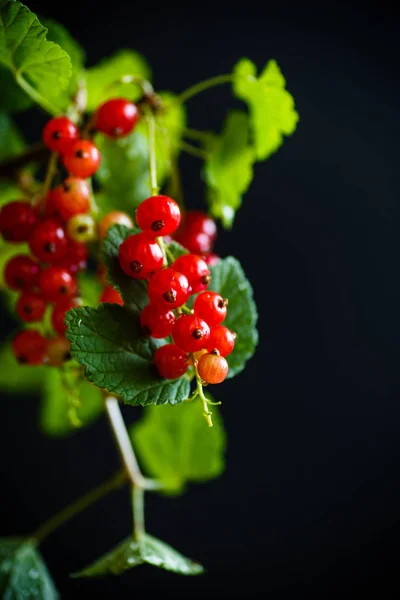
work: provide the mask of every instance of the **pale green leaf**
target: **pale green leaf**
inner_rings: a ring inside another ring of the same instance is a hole
[[[69,90],[72,95],[76,90],[79,78],[83,76],[83,71],[85,59],[85,53],[83,49],[75,39],[71,35],[65,27],[53,19],[41,19],[41,24],[47,28],[47,40],[54,42],[60,46],[70,57],[72,66],[72,74],[69,85]]]

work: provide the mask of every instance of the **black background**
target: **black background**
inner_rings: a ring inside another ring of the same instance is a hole
[[[230,70],[236,59],[247,55],[261,68],[269,57],[278,59],[301,116],[297,132],[267,163],[257,164],[255,178],[231,233],[221,233],[216,251],[238,256],[253,284],[260,313],[260,345],[244,373],[214,391],[223,402],[223,413],[229,437],[226,474],[219,480],[191,489],[181,499],[147,498],[147,529],[207,566],[209,572],[202,578],[182,578],[144,567],[124,576],[96,581],[73,581],[68,576],[125,537],[131,518],[125,490],[105,499],[52,536],[41,548],[63,597],[141,598],[156,592],[168,597],[244,597],[265,594],[272,598],[353,597],[368,591],[376,598],[398,597],[400,510],[400,376],[398,368],[400,341],[398,262],[400,228],[398,166],[399,113],[398,24],[387,3],[351,5],[331,3],[323,8],[284,2],[209,4],[108,3],[106,11],[96,2],[29,2],[32,10],[63,22],[86,48],[89,65],[121,47],[133,47],[143,53],[152,65],[156,88],[179,91],[201,79]],[[1,398],[1,535],[24,533],[58,509],[111,474],[119,462],[105,421],[66,440],[47,440],[36,430],[37,398]],[[237,107],[227,86],[190,101],[190,122],[200,128],[219,128],[228,103]],[[202,191],[196,158],[182,160],[187,200],[194,206],[202,206]],[[42,120],[29,116],[23,120],[32,138],[39,133]],[[127,409],[127,420],[135,419],[136,410]]]

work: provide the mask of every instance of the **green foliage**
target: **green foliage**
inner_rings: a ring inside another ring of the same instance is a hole
[[[0,593],[2,598],[9,600],[57,600],[59,596],[45,564],[33,544],[17,538],[0,538]]]
[[[223,324],[238,335],[233,352],[227,358],[229,369],[228,377],[233,377],[243,370],[246,362],[254,353],[258,340],[258,335],[256,327],[257,319],[257,309],[253,297],[253,291],[250,283],[247,279],[239,262],[234,257],[227,257],[219,261],[215,266],[211,267],[212,279],[209,289],[216,291],[229,300],[228,314]]]
[[[34,394],[40,392],[48,368],[44,367],[21,365],[19,364],[12,353],[10,344],[6,343],[1,346],[0,351],[0,362],[1,366],[0,375],[0,391],[9,394]]]
[[[241,198],[251,183],[253,176],[254,149],[249,145],[249,133],[248,118],[246,114],[235,110],[228,115],[222,135],[218,140],[205,164],[205,178],[209,187],[208,194],[208,201],[211,213],[215,218],[220,218],[224,227],[231,228],[236,212],[241,204]]]
[[[130,432],[134,447],[137,451],[141,462],[150,476],[160,480],[167,492],[177,494],[183,492],[187,483],[194,482],[205,482],[219,476],[224,471],[224,454],[226,439],[222,421],[217,407],[213,407],[213,428],[207,428],[202,417],[200,402],[195,400],[190,402],[184,402],[178,406],[146,407],[144,417],[133,425]]]
[[[9,116],[3,113],[0,113],[0,160],[4,160],[6,158],[22,151],[25,145],[24,140],[13,122]]]
[[[80,376],[75,382],[59,369],[48,367],[45,373],[40,411],[40,426],[42,431],[50,436],[63,436],[71,433],[81,427],[89,425],[102,413],[104,404],[101,391]]]
[[[83,72],[85,59],[85,53],[83,49],[67,30],[64,26],[52,19],[41,19],[42,25],[46,27],[48,31],[46,36],[47,40],[54,42],[60,46],[70,57],[72,66],[72,75],[69,84],[69,90],[72,94],[76,89],[79,79],[83,76]]]
[[[135,83],[125,84],[120,81],[123,77],[130,76],[151,80],[151,71],[144,57],[137,52],[127,49],[123,49],[114,54],[114,55],[103,60],[93,67],[86,70],[86,82],[88,97],[88,102],[87,107],[89,111],[93,111],[102,103],[112,97],[124,97],[133,100],[137,100],[141,94],[140,88]]]
[[[233,87],[235,95],[249,105],[256,155],[258,160],[264,160],[279,148],[283,142],[283,136],[289,136],[295,131],[298,119],[298,115],[295,109],[293,96],[285,88],[286,82],[276,61],[270,59],[258,79],[256,66],[248,59],[241,59],[235,67],[234,72],[235,77]]]
[[[179,553],[174,549],[160,540],[147,534],[140,537],[139,541],[135,541],[131,538],[127,538],[111,551],[100,558],[91,565],[75,575],[75,577],[91,577],[102,576],[108,574],[119,575],[132,568],[145,563],[176,573],[183,575],[196,575],[201,574],[204,570],[200,564],[195,562]]]
[[[102,304],[96,309],[85,307],[74,309],[67,313],[66,322],[68,327],[67,336],[71,343],[71,355],[84,367],[87,379],[96,385],[122,397],[126,403],[133,405],[164,404],[168,403],[175,404],[182,402],[188,395],[190,386],[186,375],[176,380],[165,380],[158,375],[153,364],[154,352],[163,342],[142,336],[138,315],[118,305]]]
[[[168,251],[167,253],[168,263],[170,264],[179,257],[189,253],[187,249],[177,242],[173,240],[167,246]]]
[[[68,87],[72,71],[71,60],[67,53],[56,44],[46,40],[47,29],[42,26],[37,18],[26,6],[15,0],[0,0],[0,64],[11,72],[16,81],[27,94],[43,108],[53,114],[58,114],[66,109],[68,102]]]
[[[0,95],[0,111],[11,112],[16,112],[25,110],[29,108],[33,105],[33,100],[21,88],[15,80],[14,75],[7,69],[0,65],[0,89],[2,92]],[[6,91],[6,94],[2,91]]]

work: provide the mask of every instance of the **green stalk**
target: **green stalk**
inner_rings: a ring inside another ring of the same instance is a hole
[[[232,82],[234,77],[232,74],[224,74],[217,76],[213,77],[198,83],[188,88],[181,93],[177,98],[177,102],[183,103],[187,101],[198,94],[209,89],[219,85]]]

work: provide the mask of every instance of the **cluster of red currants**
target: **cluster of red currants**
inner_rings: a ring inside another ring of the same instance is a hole
[[[176,259],[170,267],[163,266],[165,262],[161,238],[175,233],[180,224],[181,217],[180,208],[174,200],[166,196],[151,196],[142,202],[136,212],[136,223],[143,232],[129,236],[119,247],[119,262],[124,272],[132,278],[148,280],[149,303],[143,310],[140,317],[141,326],[144,332],[154,338],[165,338],[172,336],[174,344],[167,344],[159,348],[155,354],[155,364],[161,376],[170,379],[174,379],[183,375],[191,364],[196,362],[198,373],[202,380],[208,383],[220,383],[226,378],[228,371],[228,364],[225,357],[233,351],[236,335],[220,324],[226,318],[228,302],[215,292],[205,291],[211,280],[209,266],[200,255],[191,253],[183,255]],[[192,294],[197,294],[192,311],[186,307],[186,303]],[[183,310],[189,313],[183,315]]]
[[[16,313],[23,322],[33,323],[42,321],[48,304],[52,304],[51,323],[55,335],[45,337],[39,330],[27,329],[19,332],[13,340],[13,351],[19,362],[32,365],[46,363],[52,365],[62,364],[69,356],[69,344],[64,335],[66,329],[64,319],[67,311],[80,304],[76,274],[87,267],[88,242],[97,238],[104,238],[109,227],[114,223],[122,223],[132,228],[132,220],[124,213],[116,211],[105,216],[97,226],[91,215],[91,188],[87,178],[91,177],[98,168],[101,160],[100,152],[92,141],[82,138],[76,125],[66,117],[57,117],[48,121],[43,131],[43,140],[48,149],[57,154],[68,176],[62,182],[36,201],[17,200],[6,204],[0,212],[0,234],[9,243],[28,243],[31,254],[19,254],[10,259],[5,267],[4,278],[9,288],[20,293],[16,306]],[[130,134],[138,119],[138,109],[134,104],[124,99],[112,99],[100,106],[92,118],[93,129],[115,138]],[[100,297],[99,302],[122,302],[120,295],[112,286],[106,286]]]

